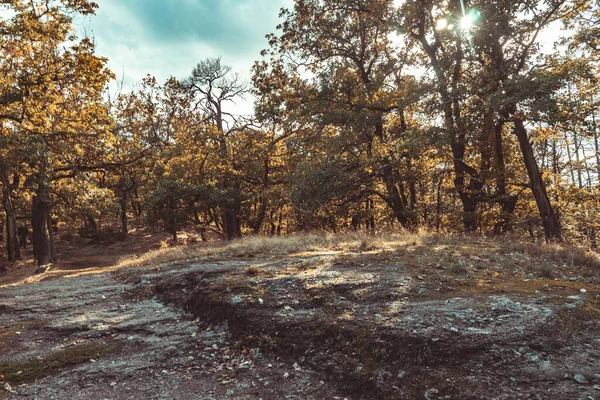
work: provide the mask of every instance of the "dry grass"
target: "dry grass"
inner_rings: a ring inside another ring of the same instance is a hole
[[[344,254],[351,253],[373,254],[391,252],[408,256],[414,255],[422,265],[446,263],[445,267],[453,274],[465,273],[463,261],[472,266],[472,259],[483,259],[491,262],[502,270],[510,271],[516,269],[545,277],[551,277],[559,270],[571,270],[584,275],[595,276],[600,272],[600,259],[599,254],[566,244],[555,244],[549,245],[519,241],[511,238],[492,238],[476,235],[469,236],[459,235],[440,235],[427,232],[416,233],[387,233],[369,234],[365,233],[329,234],[300,234],[281,237],[268,237],[252,236],[230,242],[196,243],[169,247],[165,246],[139,255],[123,257],[113,268],[117,269],[126,267],[164,264],[171,262],[198,259],[217,259],[273,257],[307,253],[324,252]]]
[[[397,248],[401,246],[423,246],[427,234],[386,234],[370,235],[358,233],[340,235],[326,234],[301,234],[282,237],[269,237],[251,236],[230,242],[204,243],[193,244],[185,246],[165,247],[139,255],[126,257],[120,260],[116,267],[141,266],[159,264],[184,260],[208,258],[250,258],[259,256],[280,255],[328,251],[335,252],[388,250]]]

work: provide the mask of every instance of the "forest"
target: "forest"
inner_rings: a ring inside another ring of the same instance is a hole
[[[77,31],[74,19],[94,14],[99,4],[86,0],[0,0],[0,183],[2,191],[2,228],[7,260],[21,259],[17,230],[23,223],[31,227],[35,257],[40,267],[52,263],[56,253],[53,231],[76,229],[96,237],[109,227],[124,241],[131,223],[163,229],[177,239],[178,232],[192,228],[205,240],[231,240],[250,235],[281,235],[309,231],[347,232],[428,231],[449,234],[509,235],[519,240],[566,242],[596,250],[600,218],[599,79],[600,43],[600,3],[595,0],[497,0],[493,1],[379,0],[296,0],[291,8],[280,10],[280,26],[269,27],[268,47],[258,54],[249,81],[218,58],[206,58],[189,67],[189,75],[160,82],[150,75],[133,87],[124,87],[101,54],[96,53],[94,40]],[[254,115],[244,115],[236,111],[239,101],[254,101]]]

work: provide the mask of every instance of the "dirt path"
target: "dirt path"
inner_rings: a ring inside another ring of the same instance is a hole
[[[474,267],[455,275],[428,267],[411,266],[390,257],[329,252],[239,261],[174,263],[157,268],[139,268],[104,274],[61,279],[0,289],[0,371],[16,393],[3,392],[7,399],[344,399],[600,399],[600,285],[583,281],[532,279],[511,272],[508,280],[496,272]]]

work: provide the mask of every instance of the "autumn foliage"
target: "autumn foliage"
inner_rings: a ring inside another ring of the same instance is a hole
[[[78,35],[72,24],[75,16],[93,14],[98,5],[87,0],[0,0],[6,13],[0,24],[0,184],[2,190],[4,239],[9,260],[20,259],[16,227],[25,222],[33,227],[34,256],[42,267],[55,258],[53,227],[84,227],[85,234],[98,238],[104,225],[119,223],[121,239],[128,235],[128,221],[165,228],[176,240],[178,231],[193,227],[205,241],[211,238],[236,239],[248,234],[278,235],[308,230],[346,231],[399,229],[408,231],[469,232],[574,242],[595,249],[600,209],[600,166],[597,81],[600,9],[596,3],[582,0],[488,1],[296,0],[292,9],[281,10],[281,22],[253,69],[251,82],[246,82],[219,59],[200,60],[185,79],[172,78],[163,83],[149,76],[133,89],[122,88],[116,96],[108,88],[114,77],[102,56],[95,53],[93,40]],[[238,115],[235,104],[243,99],[255,102],[255,115]],[[561,27],[569,28],[552,48],[552,32]]]

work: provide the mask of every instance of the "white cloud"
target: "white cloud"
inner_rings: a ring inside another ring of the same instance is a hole
[[[95,39],[98,54],[109,58],[109,66],[118,77],[123,78],[127,86],[132,86],[148,74],[155,76],[161,82],[172,76],[184,79],[198,62],[209,57],[222,57],[224,64],[229,65],[245,79],[250,80],[251,68],[255,60],[260,59],[260,51],[268,46],[264,35],[276,31],[280,7],[293,7],[293,0],[101,0],[96,15],[84,21],[79,21],[80,30]],[[251,112],[251,105],[248,100],[240,105],[244,112]]]

